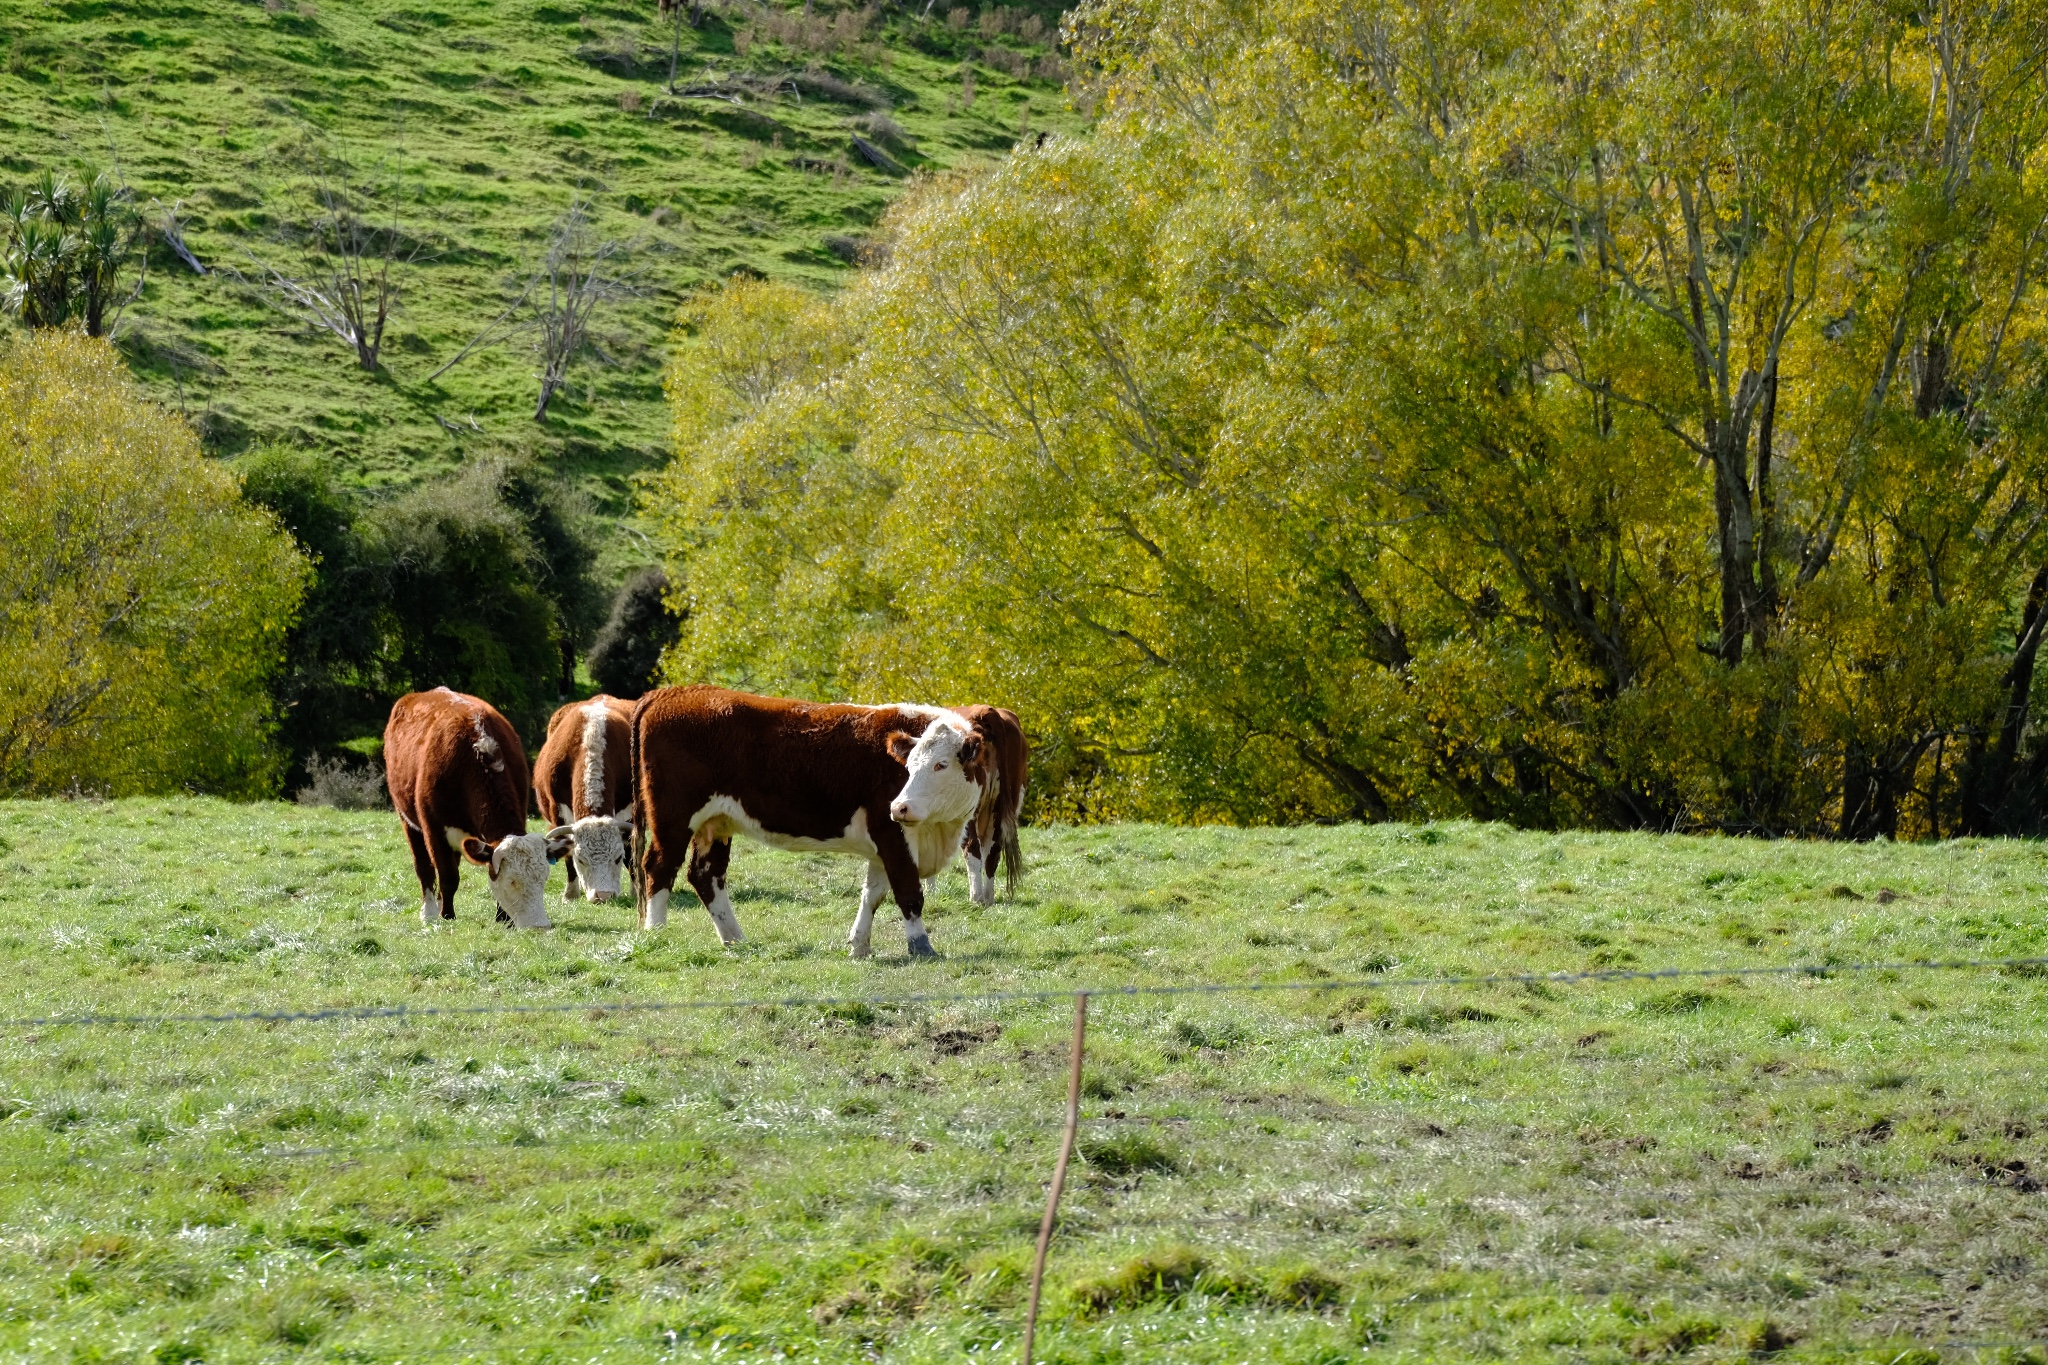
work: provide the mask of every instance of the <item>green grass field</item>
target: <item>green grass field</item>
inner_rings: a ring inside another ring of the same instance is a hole
[[[1823,1360],[2043,1359],[1939,1344],[2048,1336],[2048,1116],[2042,1050],[2048,979],[2023,969],[1098,999],[1091,1016],[1082,1152],[1051,1263],[1041,1359],[1062,1361]],[[1057,1146],[1070,1006],[1058,1000],[106,1027],[9,1027],[0,1038],[0,1356],[47,1361],[1013,1360],[1030,1246]],[[1124,827],[1025,830],[1032,871],[1017,902],[973,910],[955,871],[930,912],[938,962],[912,965],[886,919],[873,963],[842,955],[860,874],[853,861],[736,849],[735,900],[751,942],[724,953],[699,912],[639,936],[623,907],[564,907],[555,931],[522,935],[492,926],[481,886],[466,884],[452,928],[423,934],[407,856],[391,816],[161,798],[110,804],[0,803],[0,955],[6,1015],[999,991],[1076,986],[1397,978],[1494,970],[1786,964],[2043,954],[2043,849],[2018,842],[1874,847],[1518,832],[1467,825],[1245,831]]]
[[[682,30],[681,85],[796,82],[740,103],[664,97],[671,35],[650,1],[423,0],[0,0],[0,187],[21,183],[42,167],[116,166],[142,205],[182,203],[188,243],[204,263],[256,275],[250,254],[290,267],[298,257],[281,242],[312,219],[306,167],[318,157],[339,159],[399,220],[419,262],[400,271],[404,300],[379,375],[361,371],[341,341],[289,322],[224,273],[197,278],[159,241],[121,344],[138,373],[222,452],[277,439],[324,451],[364,483],[402,482],[449,467],[474,450],[531,450],[582,482],[607,517],[630,510],[630,474],[663,458],[667,423],[659,385],[667,329],[683,291],[743,270],[829,288],[851,269],[826,240],[865,235],[905,181],[864,161],[851,142],[856,119],[883,112],[908,136],[892,148],[902,169],[972,167],[1004,154],[1024,132],[1080,128],[1058,82],[1050,30],[1026,29],[1026,11],[1056,24],[1058,4],[1007,9],[1005,32],[946,22],[947,4],[879,13],[844,43],[826,32],[858,7],[822,4],[804,32],[781,4],[712,4],[703,30]],[[645,295],[619,311],[605,343],[618,365],[586,368],[544,427],[532,422],[534,360],[518,345],[481,354],[432,383],[426,378],[498,312],[552,220],[578,191],[591,196],[605,232],[640,241]],[[964,70],[974,71],[973,101],[962,100]]]

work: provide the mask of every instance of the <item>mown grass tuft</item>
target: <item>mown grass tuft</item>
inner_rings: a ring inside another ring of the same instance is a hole
[[[1148,1132],[1133,1129],[1110,1137],[1080,1141],[1076,1147],[1086,1162],[1109,1177],[1121,1177],[1148,1172],[1172,1172],[1179,1168],[1180,1160],[1175,1152]]]

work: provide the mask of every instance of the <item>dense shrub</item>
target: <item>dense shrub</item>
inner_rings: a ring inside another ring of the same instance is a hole
[[[351,738],[380,729],[391,691],[384,670],[390,566],[380,547],[363,539],[357,496],[335,483],[328,460],[311,453],[283,448],[260,449],[237,462],[246,500],[271,511],[293,536],[315,565],[312,585],[286,646],[286,663],[273,685],[279,714],[279,739],[294,762],[288,782],[311,776],[305,760]]]
[[[274,512],[317,562],[316,579],[276,688],[295,782],[313,778],[312,760],[346,740],[378,732],[396,695],[441,684],[482,696],[499,706],[525,735],[537,739],[554,704],[573,689],[574,660],[601,620],[606,598],[592,575],[593,555],[576,502],[531,466],[488,459],[379,503],[337,485],[323,459],[305,452],[266,449],[243,459],[244,497]]]
[[[49,791],[77,787],[118,793],[190,788],[233,794],[267,793],[280,776],[268,683],[306,589],[308,566],[273,518],[242,503],[232,474],[203,456],[192,429],[142,396],[109,345],[74,332],[51,330],[0,343],[0,645],[0,791]]]
[[[670,581],[659,567],[649,567],[630,577],[615,597],[608,618],[585,661],[590,675],[604,692],[626,699],[637,698],[657,682],[662,655],[678,639],[681,623],[666,604]]]
[[[504,498],[505,470],[495,463],[479,463],[452,478],[416,488],[370,513],[370,528],[389,567],[387,610],[390,624],[385,662],[392,684],[412,688],[445,685],[490,699],[524,735],[537,734],[558,695],[561,627],[553,604],[538,584],[546,565],[524,522]]]
[[[606,619],[611,597],[594,576],[595,551],[586,529],[589,514],[581,499],[563,485],[544,476],[536,464],[515,461],[499,467],[499,496],[522,524],[533,553],[532,563],[536,588],[554,606],[558,660],[557,693],[565,696],[575,689],[575,663]]]

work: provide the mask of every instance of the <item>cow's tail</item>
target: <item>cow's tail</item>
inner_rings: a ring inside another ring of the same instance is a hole
[[[649,813],[645,805],[641,772],[642,720],[646,699],[645,693],[634,706],[629,726],[629,787],[633,817],[633,830],[627,870],[633,882],[637,925],[644,925],[648,897],[644,867],[644,852]]]
[[[1007,745],[1005,766],[1011,769],[1004,787],[999,815],[999,826],[1007,869],[1006,891],[1011,899],[1015,899],[1019,881],[1025,870],[1018,839],[1018,831],[1022,804],[1028,779],[1029,743],[1014,713],[1006,710],[1000,713],[1007,724],[1013,744]]]
[[[1006,893],[1014,901],[1023,869],[1023,864],[1018,837],[1018,810],[1015,804],[1007,804],[998,816],[1002,852],[1005,865]]]

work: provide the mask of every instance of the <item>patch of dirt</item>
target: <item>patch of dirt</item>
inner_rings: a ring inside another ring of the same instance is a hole
[[[932,1033],[929,1040],[939,1054],[949,1056],[962,1055],[999,1038],[1002,1031],[1000,1025],[993,1022],[985,1022],[978,1025],[947,1028]]]

